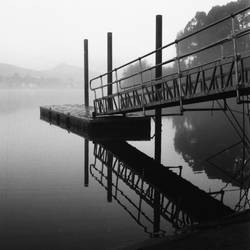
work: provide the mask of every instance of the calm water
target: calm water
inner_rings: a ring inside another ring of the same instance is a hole
[[[98,170],[102,171],[103,165],[94,155],[94,144],[89,141],[89,184],[87,188],[84,184],[84,149],[85,139],[40,120],[39,106],[49,104],[82,103],[83,96],[80,90],[47,91],[15,90],[0,90],[0,121],[1,125],[0,136],[0,215],[1,221],[0,232],[3,238],[1,241],[4,245],[3,249],[113,249],[121,246],[148,239],[153,231],[154,224],[153,219],[154,209],[145,202],[141,202],[138,194],[124,182],[119,181],[119,192],[114,189],[112,202],[107,202],[107,189],[100,182],[101,175]],[[199,119],[191,116],[186,119],[163,119],[163,125],[162,164],[172,166],[183,165],[182,177],[188,180],[205,191],[218,191],[227,184],[226,190],[238,188],[236,183],[228,177],[234,174],[236,164],[219,164],[227,174],[212,165],[206,165],[203,160],[211,154],[221,150],[228,143],[219,127],[218,132],[210,136],[209,132],[216,131],[216,128],[202,126],[206,119]],[[144,142],[128,142],[152,158],[154,150],[154,140]],[[224,203],[233,208],[239,199],[240,191],[230,191],[225,194]],[[160,222],[160,229],[167,234],[173,234],[176,230],[172,223],[161,217]],[[233,152],[225,151],[229,155],[220,156],[216,163],[226,162],[230,155],[236,159],[240,149]],[[215,114],[211,119],[219,120]],[[138,205],[143,212],[137,212]],[[154,126],[152,120],[152,132]],[[172,170],[178,172],[178,168]]]

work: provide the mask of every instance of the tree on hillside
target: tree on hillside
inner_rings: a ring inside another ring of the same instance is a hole
[[[188,22],[183,31],[179,32],[177,36],[177,39],[187,35],[204,27],[224,17],[236,12],[249,6],[249,0],[239,0],[235,2],[231,2],[226,5],[222,6],[216,6],[211,9],[207,14],[204,12],[197,12],[194,18],[193,18]],[[179,43],[179,54],[182,55],[186,53],[190,52],[203,47],[214,42],[224,38],[230,35],[232,31],[232,23],[230,19],[195,35],[190,37],[191,38],[186,39]],[[188,60],[188,66],[193,66],[199,64],[205,63],[209,61],[217,59],[221,54],[221,49],[219,45],[215,48],[198,54],[190,60]],[[250,27],[250,11],[247,11],[242,14],[237,16],[235,19],[235,27],[236,31],[238,31],[248,27]],[[249,35],[238,40],[237,47],[238,50],[250,50],[250,42]],[[224,45],[224,56],[232,54],[232,42]]]
[[[187,24],[184,29],[177,34],[177,39],[194,32],[222,18],[230,15],[249,6],[249,0],[240,0],[233,2],[231,2],[223,6],[215,6],[207,13],[199,11],[196,14]],[[221,39],[228,37],[232,31],[232,23],[231,19],[229,19],[221,23],[180,42],[178,45],[178,51],[179,55],[183,55],[201,48]],[[180,64],[182,69],[206,63],[207,62],[218,59],[221,55],[222,51],[220,45],[213,48],[183,59]],[[247,11],[242,14],[237,16],[235,19],[235,30],[238,31],[250,27],[250,11]],[[237,52],[250,50],[250,34],[237,40]],[[140,70],[139,64],[135,63],[126,68],[123,73],[124,77],[134,74]],[[122,85],[128,87],[137,84],[141,81],[141,75],[133,77],[122,82]],[[233,55],[233,46],[232,42],[228,42],[223,45],[223,56]],[[174,62],[173,65],[163,68],[163,76],[177,72],[177,66]],[[143,80],[145,81],[150,80],[154,73],[154,71],[143,74]],[[153,65],[143,60],[142,65],[143,70],[152,66]]]

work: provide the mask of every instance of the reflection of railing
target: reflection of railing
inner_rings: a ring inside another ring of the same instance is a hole
[[[244,95],[250,92],[249,77],[250,68],[248,68],[250,56],[245,51],[237,52],[237,41],[243,37],[250,35],[250,28],[248,27],[238,31],[235,30],[235,18],[240,14],[246,13],[250,7],[245,9],[224,18],[201,29],[149,53],[143,56],[91,80],[90,85],[95,94],[94,106],[96,115],[132,112],[140,110],[151,109],[157,106],[175,106],[192,103],[236,96],[240,99],[240,95]],[[222,39],[216,41],[203,47],[187,53],[183,55],[179,55],[179,43],[199,33],[230,19],[232,20],[232,34]],[[207,51],[212,48],[222,48],[227,43],[231,43],[233,50],[232,55],[225,57],[223,53],[223,49],[221,49],[221,55],[214,61],[195,67],[182,69],[180,63],[204,51]],[[160,51],[164,51],[167,48],[174,45],[176,46],[177,56],[162,63],[148,68],[143,68],[142,60],[146,59]],[[157,78],[153,77],[155,68],[176,63],[176,73]],[[118,77],[126,67],[136,64],[139,68],[138,72],[129,75],[124,77]],[[105,80],[109,74],[114,74],[116,80],[110,83],[105,83]],[[107,89],[111,85],[116,87],[116,93],[108,96]],[[133,83],[133,86],[127,87],[123,84],[130,79]],[[145,79],[145,76],[150,76],[150,79]]]
[[[145,181],[143,177],[143,173],[139,174],[134,171],[128,165],[124,163],[114,156],[114,160],[112,166],[112,171],[118,178],[122,180],[132,189],[139,195],[143,197],[143,198],[150,206],[154,206],[154,195],[158,189],[148,182]],[[167,198],[166,194],[160,193],[160,208],[161,214],[164,218],[172,223],[177,228],[184,226],[191,223],[192,219],[183,211],[178,208],[178,204],[176,204]],[[108,159],[108,155],[110,152],[105,149],[106,148],[99,144],[95,144],[94,153],[95,157],[101,161],[101,162],[107,166],[109,165]]]
[[[109,151],[99,144],[95,144],[94,151],[95,163],[91,165],[90,172],[93,177],[110,192],[117,202],[122,205],[125,209],[139,225],[143,226],[145,232],[149,232],[151,236],[162,235],[165,231],[160,228],[160,216],[171,223],[176,229],[192,224],[194,221],[186,212],[180,209],[177,203],[168,198],[166,194],[159,191],[156,187],[145,180],[143,175],[143,171],[140,173],[133,171],[128,165],[121,161]],[[119,186],[119,180],[120,180],[136,193],[140,198],[133,202],[125,193],[122,189],[122,185]],[[142,200],[154,210],[154,218],[150,218],[146,211],[143,211]],[[158,231],[152,230],[150,231],[143,223],[143,219],[149,223]],[[128,206],[123,205],[119,196],[126,200],[132,207],[133,209],[129,210]],[[110,180],[114,179],[114,184],[110,185],[108,180],[110,178],[108,169],[111,169],[111,175],[113,175]],[[102,163],[100,170],[96,166],[96,158]],[[134,208],[136,215],[131,212]],[[115,190],[108,190],[113,188]],[[107,182],[103,181],[107,179]],[[99,178],[96,176],[99,175]]]
[[[149,234],[152,238],[155,234],[151,232],[150,233],[147,227],[142,221],[144,219],[151,224],[153,224],[153,220],[148,216],[147,217],[146,213],[141,210],[141,206],[132,201],[118,186],[112,183],[111,189],[113,186],[115,189],[115,196],[113,193],[112,196],[118,203],[121,207],[123,207],[136,222],[139,225],[143,228],[145,232]],[[90,173],[93,178],[107,190],[108,188],[109,187],[105,186],[104,180],[107,180],[108,178],[104,173],[104,169],[103,167],[101,171],[97,168],[96,168],[95,164],[91,164],[90,167]],[[125,205],[121,200],[123,199],[119,199],[119,195],[129,203],[132,207],[132,209],[129,209],[127,205]],[[161,231],[161,235],[165,234],[165,233],[162,229]],[[132,212],[134,208],[137,214],[137,215]],[[99,175],[99,179],[95,174],[95,171]],[[141,196],[140,199],[139,204],[141,204]]]
[[[249,192],[249,188],[244,188],[246,189],[241,188],[239,191],[239,200],[235,207],[235,210],[238,211],[243,211],[247,209],[250,209],[250,203]]]
[[[154,195],[158,189],[148,182],[145,181],[143,177],[143,172],[142,175],[136,173],[126,164],[120,161],[118,158],[114,157],[114,161],[112,167],[112,171],[117,177],[121,179],[132,189],[139,195],[143,197],[143,198],[149,205],[154,206]],[[179,228],[186,225],[191,223],[192,219],[183,211],[178,208],[178,205],[171,201],[166,196],[166,194],[160,193],[160,208],[161,214],[164,218],[173,223],[176,228]],[[101,162],[107,166],[108,162],[107,160],[107,156],[109,152],[102,146],[98,144],[95,144],[94,154]]]
[[[227,188],[227,187],[229,183],[227,183],[221,190],[221,191],[211,193],[209,194],[217,195],[215,194],[220,194],[223,196],[228,195],[226,194],[231,194],[232,192],[236,193],[235,195],[239,197],[237,201],[236,199],[236,203],[234,206],[234,210],[237,212],[242,212],[250,209],[250,205],[249,188],[249,184],[248,187],[240,188]]]

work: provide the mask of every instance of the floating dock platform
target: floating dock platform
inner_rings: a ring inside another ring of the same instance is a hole
[[[125,116],[117,115],[106,117],[93,117],[92,113],[94,111],[93,107],[87,107],[84,105],[53,105],[49,106],[44,106],[40,107],[40,119],[65,129],[69,131],[84,137],[95,140],[110,140],[114,141],[121,140],[150,140],[151,124],[150,118],[136,115],[130,116]]]

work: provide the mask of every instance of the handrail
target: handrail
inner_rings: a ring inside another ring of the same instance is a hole
[[[100,88],[103,88],[111,84],[111,85],[123,80],[125,80],[122,78],[120,79],[111,83],[104,85],[101,87],[97,87],[93,88],[92,86],[92,82],[100,78],[107,76],[107,75],[117,71],[118,70],[136,62],[145,58],[157,52],[180,42],[188,38],[201,32],[214,26],[231,18],[233,18],[239,14],[244,12],[250,9],[250,6],[247,7],[218,20],[198,30],[184,36],[172,42],[167,44],[162,47],[152,51],[144,55],[118,67],[110,71],[98,76],[91,79],[90,82],[90,89],[95,91],[96,90]],[[132,76],[127,77],[130,78],[138,74],[139,73],[143,73],[150,70],[154,69],[155,67],[163,65],[174,61],[176,58],[164,62],[163,64],[156,65],[143,71],[137,73]],[[198,53],[197,51],[195,52],[189,53],[178,58],[179,59],[186,57],[193,54]],[[212,47],[206,47],[208,48],[202,48],[204,49],[202,50],[207,49]],[[243,36],[245,32],[245,29],[242,33]],[[217,44],[212,46],[215,46],[219,44],[221,44],[217,42]],[[200,52],[203,50],[199,51]]]
[[[142,87],[141,84],[137,84],[123,89],[121,92],[117,93],[114,93],[111,95],[103,97],[106,98],[117,96],[119,94],[129,93],[132,90],[137,90],[149,87],[150,86],[154,86],[159,84],[158,80],[157,79],[145,81]],[[182,75],[186,75],[186,72],[209,65],[210,64],[217,63],[222,60],[221,59],[217,59],[215,60],[205,64],[201,64],[195,67],[190,69],[186,69],[185,71],[182,71]],[[178,77],[178,73],[174,73],[172,74],[166,75],[160,79],[171,78],[166,80],[167,81],[172,80]],[[232,58],[235,56],[231,55],[230,56],[223,58],[226,59]],[[210,70],[214,68],[212,67],[209,67],[204,70]],[[250,55],[246,56],[241,58],[250,58]],[[223,64],[224,66],[228,64],[230,64],[230,62],[227,62]],[[189,74],[194,74],[198,72],[192,72]],[[206,78],[207,81],[210,78]],[[97,98],[97,100],[99,99],[103,99],[101,98]],[[249,69],[250,69],[250,68],[246,68]],[[175,76],[177,77],[174,77]],[[153,82],[155,83],[152,83]]]
[[[91,86],[91,90],[95,90],[102,89],[105,87],[115,84],[128,79],[152,70],[160,66],[162,66],[168,64],[177,60],[180,60],[191,55],[199,53],[203,51],[219,45],[232,40],[233,38],[233,36],[231,35],[229,36],[228,36],[215,42],[214,42],[202,47],[202,48],[187,53],[178,57],[175,57],[166,61],[162,62],[161,64],[157,64],[141,71],[139,71],[128,76],[123,77],[110,83],[105,84],[94,88],[92,87]],[[250,33],[250,28],[248,28],[235,34],[235,37],[241,37],[241,35],[245,35],[249,33]],[[93,81],[99,78],[98,76],[97,78],[94,78],[90,80]],[[121,86],[120,84],[120,88],[123,89],[125,89]],[[141,59],[142,58],[138,59],[141,60]],[[102,76],[101,76],[99,77],[104,77]],[[216,61],[219,59],[215,60]]]

